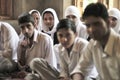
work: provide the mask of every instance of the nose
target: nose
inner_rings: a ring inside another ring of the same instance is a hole
[[[72,21],[73,21],[73,18],[71,17],[67,18]]]
[[[51,22],[49,21],[51,20],[46,20],[47,23]]]
[[[72,21],[73,21],[73,18],[70,17],[69,19]]]
[[[62,42],[66,42],[67,40],[67,38],[65,37],[63,37],[61,38]]]
[[[112,23],[114,22],[110,19],[109,18],[110,23]]]
[[[25,33],[29,32],[28,31],[28,28],[26,26],[24,29]]]

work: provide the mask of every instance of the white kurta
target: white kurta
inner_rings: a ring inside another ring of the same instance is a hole
[[[95,64],[97,71],[98,71],[100,80],[120,80],[120,36],[117,34],[111,29],[110,35],[107,43],[105,46],[105,48],[103,49],[100,43],[96,41],[92,40],[90,42],[88,45],[88,46],[84,53],[81,57],[79,61],[79,63],[72,73],[70,74],[79,73],[83,73],[81,74],[85,75],[90,71],[93,64]]]
[[[5,22],[0,22],[0,34],[1,32],[0,40],[0,44],[1,46],[0,51],[0,55],[3,55],[7,58],[14,60],[16,63],[17,61],[17,50],[19,39],[19,37],[17,33],[13,27],[9,24]]]
[[[31,48],[27,48],[25,54],[26,64],[29,65],[30,61],[35,58],[41,58],[45,59],[48,63],[56,68],[56,60],[53,48],[53,42],[50,36],[44,33],[40,32],[35,29],[34,32],[34,36],[33,40],[34,42]],[[22,49],[22,46],[19,45],[19,48],[18,53],[19,51],[18,56],[20,60],[22,53],[22,51],[21,53]]]
[[[58,68],[60,72],[60,77],[69,77],[71,72],[73,71],[79,61],[81,55],[86,47],[88,43],[87,41],[81,38],[79,38],[77,37],[74,42],[73,47],[70,53],[70,55],[68,55],[68,53],[66,49],[60,44],[54,46],[54,48],[58,61],[58,65],[57,63],[58,67]],[[94,75],[95,74],[90,75],[93,77]]]

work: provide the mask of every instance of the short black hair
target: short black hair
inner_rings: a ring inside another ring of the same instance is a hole
[[[76,26],[74,22],[68,19],[61,19],[57,25],[57,27],[56,31],[58,31],[58,30],[63,28],[68,29],[70,28],[75,34],[76,32]]]
[[[100,17],[104,19],[105,20],[107,20],[109,18],[107,9],[104,4],[103,4],[99,2],[95,3],[92,3],[87,6],[84,11],[82,17],[83,21],[86,17],[91,16]]]
[[[23,13],[18,17],[18,22],[19,24],[31,22],[34,26],[34,18],[27,12]]]

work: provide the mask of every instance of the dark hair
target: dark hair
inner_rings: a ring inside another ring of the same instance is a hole
[[[84,12],[82,16],[83,20],[87,17],[90,16],[100,17],[104,19],[105,20],[109,19],[108,18],[108,14],[107,9],[104,4],[98,2],[96,3],[92,3],[90,4],[86,7]]]
[[[18,18],[18,22],[19,24],[31,22],[34,26],[34,18],[28,13],[22,13]]]
[[[68,29],[70,28],[75,34],[76,32],[76,27],[74,22],[68,19],[61,19],[57,26],[56,32],[57,30],[58,32],[58,30],[63,28]]]
[[[48,13],[52,14],[53,18],[54,17],[53,13],[49,11],[45,11],[43,14],[42,20],[43,19],[45,14]]]

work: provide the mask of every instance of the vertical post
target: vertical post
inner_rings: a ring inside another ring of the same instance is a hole
[[[103,0],[98,0],[98,2],[103,3]]]

